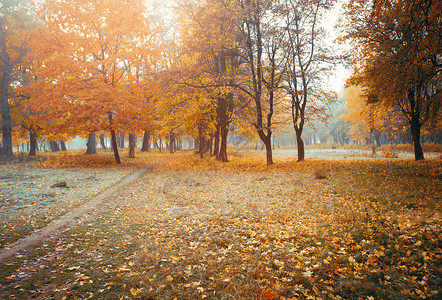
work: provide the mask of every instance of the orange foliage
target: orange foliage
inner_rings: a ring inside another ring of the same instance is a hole
[[[406,131],[406,127],[404,124],[403,116],[392,108],[379,105],[379,104],[368,102],[368,96],[365,90],[357,86],[351,86],[346,89],[345,94],[347,101],[345,108],[349,111],[347,114],[340,116],[346,121],[351,122],[351,125],[349,134],[355,140],[363,142],[370,139],[371,130],[376,134],[383,133],[392,138],[399,133]]]
[[[277,292],[272,290],[271,288],[266,288],[268,289],[263,289],[261,293],[263,298],[266,299],[278,299],[279,297],[278,293]]]
[[[147,100],[154,92],[148,81],[148,70],[154,62],[158,52],[155,43],[156,33],[151,29],[151,25],[144,15],[143,2],[138,0],[99,1],[77,0],[65,0],[61,1],[49,1],[40,9],[40,16],[45,26],[35,31],[31,43],[33,50],[32,57],[38,80],[28,91],[32,94],[32,110],[41,112],[39,118],[52,122],[48,133],[62,132],[70,136],[80,135],[108,128],[108,112],[112,112],[114,129],[121,132],[132,132],[144,129],[149,122],[150,108]]]

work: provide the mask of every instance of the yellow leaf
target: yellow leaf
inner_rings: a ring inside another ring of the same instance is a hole
[[[180,261],[180,257],[175,256],[171,256],[172,261],[176,263],[178,263]]]
[[[368,260],[369,263],[372,264],[376,262],[377,260],[376,256],[372,255],[369,255]]]
[[[136,288],[131,288],[130,291],[133,296],[135,296],[141,292],[142,290],[142,288],[138,288],[134,289]]]

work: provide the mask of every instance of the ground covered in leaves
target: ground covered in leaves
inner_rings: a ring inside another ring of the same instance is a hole
[[[104,170],[100,167],[48,168],[44,164],[25,162],[27,163],[18,163],[0,164],[0,247],[3,248],[47,224],[51,221],[63,215],[67,212],[121,179],[132,170],[128,168],[108,168]]]
[[[292,159],[279,160],[274,166],[266,167],[262,157],[243,154],[232,154],[229,163],[221,163],[213,159],[201,160],[191,152],[167,156],[147,157],[152,166],[143,177],[114,196],[120,201],[118,206],[72,229],[55,240],[43,242],[0,266],[0,298],[9,299],[35,298],[40,299],[127,299],[131,298],[154,299],[390,299],[441,298],[441,191],[442,159],[432,159],[421,162],[393,159],[371,160],[313,160],[297,163]],[[78,175],[78,183],[92,175],[110,183],[132,169],[107,167],[99,171],[91,166],[89,174]],[[62,168],[35,167],[35,172],[63,172],[75,170],[74,165],[67,168],[62,159],[51,163]],[[17,222],[5,232],[3,246],[8,238],[27,224]],[[31,214],[31,218],[42,218],[49,214],[48,209]],[[56,193],[51,199],[64,199],[65,195]],[[84,188],[97,191],[101,188],[95,185]]]

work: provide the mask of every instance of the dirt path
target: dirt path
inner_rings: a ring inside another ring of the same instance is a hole
[[[0,263],[4,262],[11,257],[16,255],[23,250],[38,242],[41,242],[53,238],[74,226],[78,225],[90,218],[95,216],[105,210],[113,208],[118,203],[109,201],[113,195],[139,178],[147,171],[147,168],[143,168],[125,177],[119,182],[100,193],[90,200],[67,213],[61,217],[51,222],[46,226],[23,238],[13,243],[7,248],[0,250]]]

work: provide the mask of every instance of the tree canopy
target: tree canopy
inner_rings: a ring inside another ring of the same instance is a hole
[[[272,1],[183,0],[176,2],[174,20],[165,22],[155,15],[158,2],[147,5],[141,0],[96,1],[86,0],[49,0],[31,8],[29,1],[2,1],[1,12],[0,60],[2,71],[2,153],[12,155],[12,136],[24,137],[28,134],[33,145],[36,138],[44,137],[48,140],[68,140],[77,136],[86,137],[109,132],[118,162],[116,135],[130,134],[131,148],[134,144],[134,135],[143,133],[162,139],[173,153],[177,142],[184,136],[194,139],[201,155],[208,151],[222,161],[228,161],[227,152],[228,137],[231,132],[248,140],[260,140],[265,147],[267,165],[273,164],[272,143],[275,139],[274,133],[285,127],[291,119],[296,138],[298,161],[304,160],[304,127],[333,117],[330,108],[337,98],[324,82],[340,58],[326,41],[324,18],[337,1],[286,0]],[[347,85],[357,90],[357,94],[348,93],[348,113],[344,118],[353,124],[349,135],[356,140],[374,141],[381,132],[393,136],[404,131],[404,119],[408,123],[414,142],[416,159],[423,159],[420,137],[421,129],[440,128],[441,38],[440,3],[428,0],[372,1],[352,0],[346,4],[342,18],[342,40],[352,45],[346,58],[355,70]],[[347,135],[337,132],[343,119],[337,118],[329,131],[341,142],[348,140]],[[34,29],[30,35],[25,34],[30,28]],[[397,116],[400,111],[405,118]]]
[[[32,59],[35,63],[36,76],[40,79],[31,86],[34,110],[47,112],[43,116],[52,121],[51,130],[64,133],[71,137],[106,129],[111,125],[113,130],[124,132],[136,132],[142,130],[150,119],[148,97],[154,93],[149,83],[150,69],[155,62],[158,51],[155,41],[156,34],[143,14],[144,8],[142,1],[134,0],[108,1],[65,0],[63,1],[47,1],[40,10],[40,16],[44,26],[35,31],[32,42]]]
[[[405,0],[398,1],[350,1],[346,9],[347,19],[345,24],[346,32],[344,38],[353,43],[355,49],[351,53],[351,62],[354,67],[354,74],[349,83],[363,87],[367,100],[382,106],[399,108],[407,118],[410,126],[414,142],[416,160],[424,159],[420,141],[420,132],[422,125],[428,122],[434,122],[440,119],[441,109],[441,79],[442,63],[440,55],[442,47],[442,29],[440,16],[441,6],[440,2],[423,0],[419,1]]]

